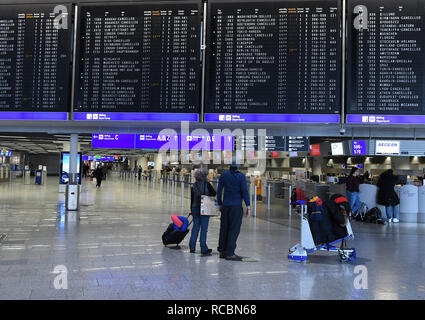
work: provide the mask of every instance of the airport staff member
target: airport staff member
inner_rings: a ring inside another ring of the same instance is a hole
[[[221,212],[221,216],[219,240],[218,250],[220,254],[220,258],[224,258],[228,260],[241,261],[243,258],[235,254],[236,245],[237,239],[239,235],[242,222],[243,212],[242,201],[243,199],[247,207],[246,216],[250,217],[250,199],[247,187],[245,175],[237,169],[241,166],[236,163],[236,159],[234,158],[229,170],[224,171],[220,177],[217,192],[217,198],[219,207]],[[224,190],[224,195],[222,199],[223,188]]]

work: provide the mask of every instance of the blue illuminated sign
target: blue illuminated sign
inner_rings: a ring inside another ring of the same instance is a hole
[[[133,149],[135,146],[135,134],[92,134],[92,148],[104,148],[127,149]]]
[[[205,122],[215,122],[230,123],[244,122],[263,123],[340,123],[340,116],[336,114],[329,114],[325,115],[319,114],[255,114],[205,114]]]
[[[352,141],[352,154],[355,155],[367,155],[366,142],[367,141]]]
[[[197,122],[199,121],[199,114],[191,113],[187,114],[177,113],[117,113],[113,112],[107,113],[96,113],[76,112],[73,114],[74,120],[83,121],[138,121],[161,122],[178,122],[182,121]]]

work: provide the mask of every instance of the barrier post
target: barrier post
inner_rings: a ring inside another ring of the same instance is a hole
[[[255,191],[254,198],[254,217],[256,217],[257,209],[257,195],[256,197],[257,191],[257,187],[255,184],[254,189],[254,193]]]
[[[253,189],[254,185],[252,180],[252,176],[250,179],[250,200],[253,201],[253,191],[254,187]]]
[[[288,199],[289,211],[289,216],[291,216],[292,212],[291,200],[292,190],[292,185],[289,185],[288,191],[289,193]]]
[[[181,207],[184,208],[184,181],[181,181]]]
[[[268,184],[267,188],[267,192],[268,206],[268,210],[270,210],[270,206],[271,200],[270,201],[271,193],[271,184]]]

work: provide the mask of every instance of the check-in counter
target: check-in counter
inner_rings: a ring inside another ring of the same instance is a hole
[[[329,199],[329,195],[330,185],[328,184],[312,182],[304,181],[297,181],[294,183],[295,187],[302,189],[305,193],[308,198],[311,198],[317,196],[321,198],[321,199],[325,201]]]
[[[330,196],[331,196],[335,194],[340,194],[346,197],[346,185],[344,184],[336,184],[332,183],[330,184],[329,185],[329,192]]]

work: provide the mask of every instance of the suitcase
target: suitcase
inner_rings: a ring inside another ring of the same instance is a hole
[[[188,228],[184,231],[180,231],[175,229],[173,223],[171,223],[163,234],[162,237],[162,241],[165,247],[166,246],[172,244],[174,244],[179,245],[184,239],[189,232],[189,228]],[[189,224],[189,226],[192,224],[193,220],[192,218],[192,220]]]

